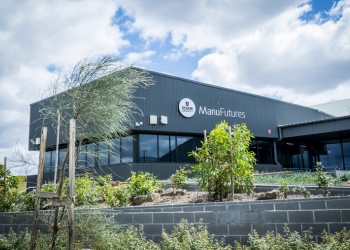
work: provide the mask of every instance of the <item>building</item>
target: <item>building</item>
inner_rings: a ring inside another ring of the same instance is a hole
[[[245,123],[255,136],[251,143],[250,149],[255,152],[257,160],[256,169],[260,171],[275,171],[284,169],[314,170],[315,162],[321,161],[327,170],[340,169],[350,169],[350,117],[346,116],[337,118],[315,109],[255,95],[154,72],[150,72],[156,84],[145,89],[141,88],[137,89],[135,95],[144,99],[135,99],[136,103],[143,112],[144,116],[135,116],[135,123],[131,129],[133,141],[126,138],[116,141],[121,147],[118,157],[110,155],[97,158],[92,158],[83,153],[79,158],[81,167],[94,168],[99,172],[114,174],[114,178],[123,180],[129,177],[131,171],[145,171],[153,173],[160,179],[167,179],[179,166],[195,164],[194,159],[187,154],[201,145],[204,129],[209,133],[217,123],[226,120],[229,124],[240,123]],[[55,155],[55,151],[48,151],[54,149],[56,144],[56,135],[52,127],[48,126],[48,136],[44,180],[53,179],[53,170]],[[39,114],[40,102],[30,104],[30,118],[29,139],[34,140],[40,136],[40,128],[42,124]],[[99,145],[87,144],[83,146],[85,150],[99,151]],[[61,141],[60,146],[60,162],[67,146]],[[29,150],[37,150],[39,146],[29,143]]]
[[[311,108],[314,108],[322,111],[333,116],[339,117],[342,116],[349,116],[350,114],[350,99],[344,99],[346,100],[342,100],[325,103],[311,106]]]

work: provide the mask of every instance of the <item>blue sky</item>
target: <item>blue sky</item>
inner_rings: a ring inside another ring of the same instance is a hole
[[[0,77],[0,163],[4,156],[11,158],[17,142],[28,145],[29,104],[40,100],[47,86],[60,70],[64,72],[82,58],[98,54],[114,53],[118,55],[122,63],[237,90],[270,97],[285,101],[307,106],[333,101],[350,98],[350,0],[290,0],[286,1],[276,0],[229,0],[178,0],[174,1],[152,0],[113,0],[97,1],[93,0],[77,1],[70,0],[54,1],[47,0],[39,1],[32,0],[22,1],[2,0],[0,4]]]

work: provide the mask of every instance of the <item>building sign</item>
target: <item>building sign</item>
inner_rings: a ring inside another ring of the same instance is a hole
[[[216,116],[221,116],[244,119],[245,117],[245,112],[241,111],[237,111],[229,109],[221,108],[216,109],[210,108],[205,107],[207,106],[199,106],[198,113],[199,115]],[[183,98],[179,103],[179,111],[183,116],[188,118],[192,117],[195,113],[196,111],[196,107],[194,103],[191,99],[187,98]]]
[[[196,112],[196,108],[194,103],[191,99],[187,98],[183,98],[179,103],[179,111],[184,117],[188,118],[192,117],[195,113]]]
[[[217,116],[221,116],[237,118],[245,118],[245,112],[237,111],[235,111],[228,109],[221,108],[217,109],[212,109],[205,107],[201,107],[200,105],[199,110],[199,114]]]

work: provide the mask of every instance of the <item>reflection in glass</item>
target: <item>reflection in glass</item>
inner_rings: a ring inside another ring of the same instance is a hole
[[[44,172],[50,172],[51,170],[52,165],[51,162],[51,152],[53,151],[47,151],[46,153],[45,151],[44,167]]]
[[[95,167],[96,163],[95,165],[96,148],[96,145],[92,143],[91,144],[87,144],[87,150],[86,148],[87,155],[86,153],[87,159],[87,165],[85,165],[89,168]]]
[[[111,148],[109,153],[110,161],[110,165],[119,164],[120,164],[120,139],[114,139],[113,142],[113,144]]]
[[[265,141],[259,140],[258,143],[258,162],[261,164],[271,164],[272,162],[272,154],[270,141]]]
[[[167,135],[159,135],[158,140],[159,138],[159,161],[162,162],[170,162],[171,160],[171,154],[170,143],[169,136]],[[140,152],[142,152],[141,150]]]
[[[171,162],[175,162],[176,160],[176,136],[171,136],[169,137],[170,141],[170,160]]]
[[[177,136],[177,162],[194,162],[194,158],[189,156],[187,154],[193,150],[193,137],[183,136]]]
[[[78,157],[77,167],[81,167],[82,168],[86,167],[86,145],[81,145],[77,151]]]
[[[133,136],[130,136],[122,138],[122,142],[121,147],[122,145],[121,151],[122,159],[121,157],[122,163],[128,163],[133,162]]]
[[[323,144],[319,146],[319,153],[320,161],[325,168],[325,170],[343,169],[342,155],[340,142],[339,141],[336,141],[332,142],[328,142]]]
[[[98,145],[97,150],[98,150],[97,159],[98,166],[107,166],[108,164],[108,145],[105,144],[107,143],[101,142],[100,142],[96,145]]]
[[[345,139],[347,140],[343,140],[343,145],[342,143],[344,158],[344,162],[345,168],[346,170],[350,170],[350,139]]]
[[[59,163],[58,161],[60,168],[62,164],[67,152],[67,148],[60,148],[59,151]],[[68,160],[67,159],[66,164],[68,164]]]
[[[139,136],[139,141],[140,149],[139,153],[140,157],[140,162],[156,162],[158,161],[157,146],[157,135],[153,135],[141,134]]]

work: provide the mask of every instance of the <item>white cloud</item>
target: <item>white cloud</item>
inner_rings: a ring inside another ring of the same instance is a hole
[[[67,69],[83,58],[91,55],[109,53],[119,53],[119,49],[129,45],[129,41],[125,40],[118,26],[111,25],[112,18],[119,6],[113,1],[17,1],[5,0],[0,3],[0,97],[0,113],[1,117],[0,126],[0,162],[5,156],[9,158],[19,137],[23,144],[27,146],[28,138],[29,116],[29,104],[39,100],[43,91],[54,75],[46,70],[49,65],[54,65],[59,69],[63,66]]]
[[[151,56],[155,54],[155,51],[149,50],[145,51],[140,53],[134,52],[129,53],[122,61],[126,64],[129,65],[136,65],[134,66],[141,65],[146,65],[151,63],[150,58]]]
[[[135,19],[129,25],[135,31],[139,31],[141,36],[148,41],[171,39],[172,44],[177,48],[168,53],[164,58],[170,60],[176,60],[177,56],[176,51],[187,53],[209,49],[215,51],[205,55],[199,60],[197,69],[193,71],[193,78],[202,81],[239,90],[248,91],[264,95],[275,96],[283,100],[307,104],[315,102],[320,98],[326,101],[350,97],[336,91],[348,88],[350,76],[349,66],[350,62],[350,0],[344,0],[334,3],[332,9],[327,12],[331,16],[325,19],[316,14],[313,20],[305,21],[300,18],[311,11],[313,2],[306,0],[284,1],[199,1],[187,1],[157,2],[151,6],[143,1],[129,1],[123,5],[127,13]]]

